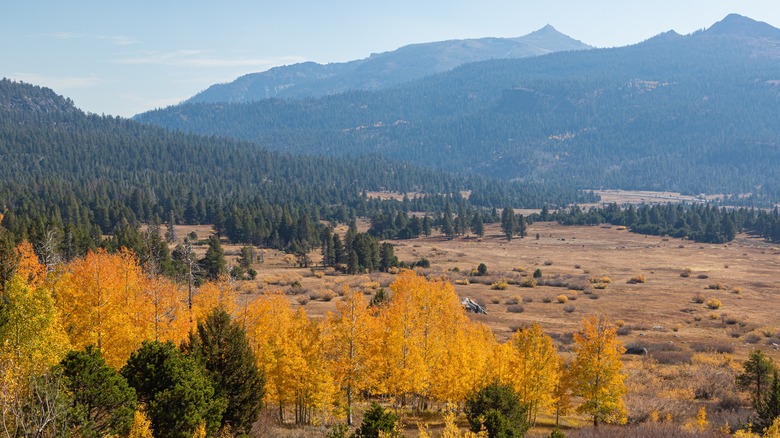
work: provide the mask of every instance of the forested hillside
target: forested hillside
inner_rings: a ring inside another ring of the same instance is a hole
[[[488,38],[444,41],[409,45],[390,52],[374,54],[367,58],[343,63],[320,64],[309,62],[274,68],[264,72],[245,75],[230,83],[214,85],[188,100],[189,103],[206,102],[249,102],[270,98],[297,98],[318,97],[353,90],[379,90],[437,73],[447,71],[466,63],[492,59],[521,58],[561,51],[590,49],[588,45],[564,35],[548,25],[539,30],[518,38]]]
[[[752,193],[780,200],[779,136],[775,116],[780,109],[780,30],[734,14],[706,30],[683,37],[671,31],[629,47],[558,53],[533,58],[479,62],[383,91],[354,91],[319,99],[266,101],[240,104],[187,104],[138,115],[137,120],[179,130],[254,140],[273,149],[310,154],[355,156],[373,154],[405,159],[430,167],[455,171],[467,170],[508,179],[570,185],[574,187],[673,190],[685,193]]]
[[[265,150],[253,144],[172,132],[120,118],[84,114],[69,101],[46,89],[4,80],[0,84],[0,210],[3,214],[2,224],[19,240],[28,238],[37,244],[53,232],[72,255],[99,244],[103,236],[127,225],[136,226],[141,222],[209,223],[233,240],[282,248],[298,243],[306,247],[319,244],[319,220],[346,221],[377,208],[381,203],[362,196],[363,191],[390,190],[400,192],[418,191],[429,196],[406,203],[404,208],[432,212],[443,208],[454,193],[453,202],[470,202],[460,199],[460,190],[470,190],[476,206],[540,206],[547,202],[566,204],[578,199],[574,190],[560,191],[495,181],[479,176],[453,176],[374,156],[353,160],[297,156]]]

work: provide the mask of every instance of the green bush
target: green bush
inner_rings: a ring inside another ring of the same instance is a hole
[[[374,401],[369,410],[365,412],[361,426],[355,432],[355,438],[378,438],[380,430],[385,437],[394,437],[399,436],[395,428],[398,418],[393,412],[387,411]]]
[[[520,397],[511,386],[498,383],[493,383],[470,394],[467,398],[465,406],[465,412],[472,431],[477,432],[484,426],[490,438],[507,438],[522,437],[529,428],[526,419],[527,407],[520,402]]]

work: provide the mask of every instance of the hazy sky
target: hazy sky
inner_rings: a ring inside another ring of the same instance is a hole
[[[0,15],[0,76],[46,86],[74,100],[77,106],[88,112],[127,116],[180,102],[215,83],[228,82],[241,75],[306,60],[323,63],[349,61],[412,43],[464,38],[522,36],[551,23],[561,32],[591,45],[603,47],[633,44],[670,29],[685,34],[708,27],[733,11],[780,28],[780,2],[776,0],[663,0],[645,1],[623,0],[500,0],[463,1],[425,0],[253,0],[123,0],[6,0]]]

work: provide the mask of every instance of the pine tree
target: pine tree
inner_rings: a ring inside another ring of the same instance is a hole
[[[223,308],[215,308],[204,321],[198,323],[197,333],[190,333],[189,342],[184,346],[185,351],[198,361],[207,371],[215,390],[215,396],[227,400],[227,406],[223,414],[223,424],[228,424],[236,432],[249,433],[252,425],[257,418],[264,393],[264,379],[257,367],[257,360],[248,343],[245,330],[231,319],[230,315]]]
[[[137,403],[135,391],[117,371],[107,365],[99,350],[88,347],[83,351],[70,351],[60,365],[67,389],[73,396],[70,408],[71,420],[77,435],[98,437],[110,435],[127,435],[133,422],[133,416]]]
[[[772,359],[768,357],[759,349],[755,349],[749,356],[748,360],[743,364],[744,368],[744,372],[736,376],[736,383],[741,389],[749,391],[753,407],[758,411],[760,405],[765,397],[766,393],[770,388],[773,373],[776,371],[776,367]]]
[[[224,399],[215,397],[215,391],[204,369],[192,358],[186,356],[178,350],[172,342],[164,343],[154,341],[145,343],[131,355],[121,373],[135,390],[139,401],[148,407],[148,414],[155,432],[159,436],[182,438],[190,438],[201,424],[205,424],[208,431],[213,433],[218,429],[226,403]]]
[[[471,231],[479,237],[484,237],[485,232],[484,225],[482,218],[482,215],[478,212],[476,212],[472,221],[471,226]]]
[[[780,374],[778,370],[774,370],[771,384],[770,384],[760,402],[756,404],[756,412],[758,416],[758,421],[755,422],[758,429],[765,429],[774,423],[777,418],[780,418]]]
[[[224,251],[217,235],[212,235],[209,239],[207,250],[203,259],[199,261],[207,279],[215,280],[227,274],[227,263],[224,256]]]
[[[502,211],[501,220],[501,227],[504,232],[506,237],[509,242],[515,233],[515,230],[517,226],[516,217],[512,208],[506,208]]]

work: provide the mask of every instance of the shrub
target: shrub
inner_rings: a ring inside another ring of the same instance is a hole
[[[366,438],[370,437],[374,438],[380,436],[380,432],[382,437],[394,437],[398,436],[396,430],[396,424],[399,418],[391,411],[387,411],[374,401],[371,406],[365,413],[360,427],[356,430],[355,435]]]
[[[516,266],[518,267],[514,267],[513,270],[515,272],[525,272],[526,268],[521,266]]]
[[[681,277],[686,278],[690,277],[692,270],[691,268],[685,268],[680,274]]]
[[[598,284],[594,284],[593,287],[594,289],[603,290],[607,288],[608,284],[606,283],[596,283]]]
[[[368,281],[360,284],[360,288],[365,289],[377,290],[380,286],[380,283],[376,281]]]
[[[533,302],[533,298],[529,296],[525,297],[524,297],[522,301],[524,303],[531,303]]]
[[[697,292],[692,298],[692,302],[699,304],[700,304],[704,303],[707,299],[707,298],[704,294]]]
[[[472,431],[479,432],[483,426],[491,437],[522,437],[528,429],[527,416],[527,408],[521,401],[518,395],[511,386],[498,383],[493,383],[468,395],[464,409]]]
[[[568,301],[568,297],[565,295],[559,295],[555,298],[557,302],[562,304],[567,302]]]
[[[305,306],[310,300],[311,299],[307,296],[305,295],[301,295],[297,297],[297,301],[301,306]]]
[[[515,298],[508,298],[505,302],[505,304],[510,305],[515,305],[519,303],[519,301],[517,297],[513,297]]]
[[[600,297],[599,295],[594,293],[595,294],[592,294],[588,295],[588,298],[594,300],[599,299]]]
[[[707,300],[705,304],[709,309],[714,309],[712,310],[720,309],[722,306],[722,302],[719,300],[715,298],[710,298],[712,299]]]
[[[308,296],[313,300],[318,300],[328,302],[332,300],[336,295],[332,290],[328,289],[318,290],[313,292]]]
[[[492,300],[491,298],[491,303],[494,304],[500,304],[500,299],[498,298],[493,298]]]
[[[545,266],[549,266],[553,265],[553,261],[549,260],[545,260],[544,263]]]
[[[625,325],[620,327],[616,330],[616,334],[620,336],[626,336],[631,334],[632,333],[632,329],[629,325]]]
[[[512,313],[520,313],[524,312],[524,307],[520,305],[509,305],[507,308],[507,312]]]
[[[690,364],[692,359],[692,353],[688,351],[666,351],[650,350],[650,356],[660,364],[665,365],[669,365]]]
[[[495,282],[491,284],[490,289],[495,290],[505,290],[508,288],[508,284],[506,280],[502,279],[500,280]]]
[[[484,264],[486,263],[480,263],[478,266],[477,271],[477,275],[482,276],[483,276],[487,275],[488,271],[487,266]]]
[[[628,283],[631,284],[642,284],[646,283],[647,280],[645,276],[641,274],[629,278]]]
[[[726,285],[720,282],[716,282],[718,283],[710,284],[707,287],[707,289],[714,290],[726,290],[728,289]]]
[[[575,306],[573,305],[567,305],[563,307],[564,312],[569,313],[570,313],[574,312],[575,308]]]
[[[533,274],[533,278],[541,278],[542,276],[542,272],[541,270],[537,268],[534,272]]]
[[[737,294],[741,294],[743,291],[743,289],[739,287],[733,287],[732,289],[732,293]]]
[[[581,265],[579,264],[575,264],[574,267],[576,269],[581,269]]]
[[[532,278],[524,278],[519,284],[520,287],[532,288],[536,286],[537,284],[536,280]]]
[[[701,279],[707,279],[710,277],[706,274],[700,274],[696,276],[698,277],[696,278]]]
[[[430,261],[424,257],[413,263],[413,267],[420,267],[426,269],[430,268]]]
[[[455,282],[456,285],[468,285],[470,284],[469,280],[464,278],[465,279],[456,279]]]
[[[545,296],[542,300],[542,302],[546,303],[550,303],[554,300],[553,299],[551,296]]]

